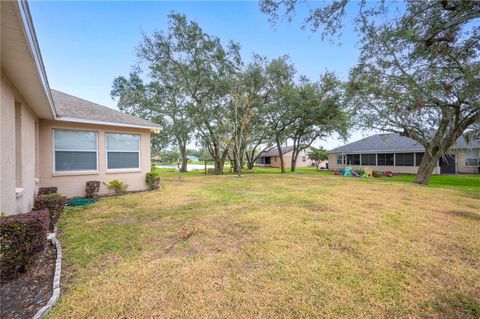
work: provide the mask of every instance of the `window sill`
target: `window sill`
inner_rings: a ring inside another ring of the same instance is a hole
[[[53,171],[52,176],[73,176],[90,175],[97,175],[100,173],[97,171],[63,171],[61,172],[54,172]]]
[[[106,170],[106,174],[111,174],[128,173],[138,173],[143,171],[139,168],[135,168],[133,169],[108,169]]]

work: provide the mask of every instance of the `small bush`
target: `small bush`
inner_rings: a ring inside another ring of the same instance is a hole
[[[38,193],[38,195],[46,195],[50,194],[57,193],[58,189],[58,188],[54,186],[52,187],[40,187]]]
[[[128,184],[127,184],[115,179],[107,183],[104,183],[104,184],[108,189],[113,191],[118,195],[123,194],[127,192]]]
[[[99,191],[101,182],[99,181],[87,181],[86,184],[86,188],[85,190],[87,199],[88,198],[92,198],[96,196]]]
[[[34,211],[27,213],[0,217],[0,261],[1,267],[0,280],[3,282],[16,277],[21,273],[25,272],[35,259],[37,253],[43,251],[45,247],[46,240],[49,223],[49,213],[47,209],[38,211]]]
[[[154,190],[159,188],[160,182],[160,177],[158,173],[152,172],[148,172],[150,173],[146,173],[146,180],[145,180],[150,190]]]
[[[34,205],[34,210],[39,210],[48,209],[50,216],[50,222],[49,229],[52,233],[54,231],[54,227],[58,221],[60,217],[63,212],[65,204],[66,204],[67,198],[56,193],[54,194],[44,195],[40,195],[35,198]]]
[[[383,174],[379,171],[373,171],[372,174],[373,177],[381,177],[382,175]]]

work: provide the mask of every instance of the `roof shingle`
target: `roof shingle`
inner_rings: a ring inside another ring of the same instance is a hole
[[[407,151],[424,151],[424,147],[414,140],[400,135],[396,133],[389,133],[385,134],[378,134],[367,137],[358,141],[347,144],[329,151],[328,153],[341,153],[364,152],[384,152]],[[480,141],[476,140],[468,144],[463,136],[458,139],[452,149],[476,148],[480,148]]]
[[[68,118],[82,119],[88,121],[102,122],[109,125],[129,126],[150,128],[151,129],[158,129],[162,127],[155,123],[109,108],[74,96],[55,90],[51,89],[52,96],[54,101],[55,108],[57,112],[59,119]]]
[[[264,157],[279,156],[278,148],[275,146],[268,149],[266,150],[259,155],[259,157]],[[291,152],[293,150],[293,146],[284,146],[286,147],[281,147],[283,155],[284,154]]]

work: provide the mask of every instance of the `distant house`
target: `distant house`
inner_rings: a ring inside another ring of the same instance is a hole
[[[328,152],[329,156],[329,169],[337,169],[349,166],[356,168],[370,167],[377,170],[384,171],[391,171],[395,173],[417,173],[421,161],[424,154],[424,147],[415,141],[407,137],[401,136],[395,133],[377,134],[349,144],[336,148]],[[464,137],[460,137],[452,148],[449,155],[439,160],[433,174],[440,174],[471,173],[476,173],[480,164],[480,141],[474,141],[467,143]]]
[[[260,166],[277,167],[281,167],[281,161],[277,146],[268,149],[261,153],[256,161],[255,165]],[[308,158],[307,151],[309,150],[302,150],[299,155],[297,159],[296,167],[308,167],[313,165],[313,161]],[[291,167],[291,163],[293,152],[293,146],[286,146],[282,148],[282,152],[284,160],[285,165],[286,169]]]
[[[197,157],[192,155],[187,155],[188,162],[189,161],[194,162],[198,162],[201,160]]]
[[[85,182],[92,180],[106,182],[115,179],[121,180],[129,185],[129,190],[142,190],[148,188],[145,184],[145,175],[150,169],[150,133],[160,129],[159,125],[55,90],[50,90],[27,1],[1,1],[1,47],[0,152],[0,212],[19,213],[30,210],[39,187],[57,186],[59,192],[70,197],[85,194]],[[100,189],[100,193],[108,192],[103,184]]]

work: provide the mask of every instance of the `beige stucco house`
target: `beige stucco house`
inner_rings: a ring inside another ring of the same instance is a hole
[[[424,147],[412,139],[393,133],[387,134],[377,134],[343,146],[334,149],[328,152],[329,169],[334,170],[350,166],[354,168],[362,168],[369,167],[376,170],[383,171],[390,171],[394,173],[416,174],[424,153]],[[480,165],[480,141],[476,140],[467,143],[464,137],[460,137],[453,146],[449,154],[438,161],[432,174],[452,174],[477,173]]]
[[[129,190],[146,190],[145,175],[150,169],[150,134],[161,129],[157,124],[57,91],[50,89],[27,2],[23,1],[1,1],[1,56],[0,111],[0,211],[7,213],[19,213],[31,210],[34,197],[39,187],[57,186],[60,193],[69,196],[84,196],[85,181],[94,180],[105,182],[116,179],[129,183]],[[107,189],[103,184],[100,189],[100,193],[106,193]]]
[[[263,166],[281,168],[281,161],[277,146],[274,146],[262,152],[255,163],[255,165],[259,166]],[[296,167],[309,167],[313,165],[313,161],[308,157],[307,153],[307,149],[300,151],[297,160]],[[282,148],[282,152],[284,160],[285,168],[290,168],[293,154],[293,146],[286,146]]]

